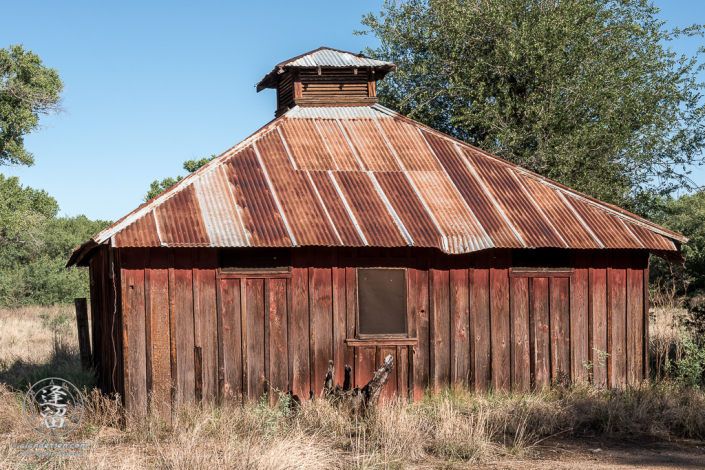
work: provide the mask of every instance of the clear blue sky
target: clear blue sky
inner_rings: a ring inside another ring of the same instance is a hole
[[[84,214],[93,219],[117,220],[139,205],[152,180],[185,173],[181,166],[184,160],[219,154],[239,142],[273,118],[276,94],[270,89],[257,94],[253,85],[278,62],[324,45],[354,52],[378,45],[374,36],[353,36],[363,14],[381,9],[382,0],[237,2],[227,1],[114,2],[38,1],[28,0],[3,4],[0,48],[20,43],[40,56],[46,65],[57,69],[65,83],[64,104],[67,112],[61,116],[42,119],[47,128],[26,138],[26,147],[35,154],[36,163],[32,168],[0,167],[0,172],[19,177],[23,184],[43,189],[58,200],[63,215]],[[705,2],[697,0],[656,0],[669,26],[682,26],[705,21]],[[702,41],[694,40],[673,42],[675,50],[691,55]],[[705,171],[699,169],[694,176],[698,184],[705,184]]]

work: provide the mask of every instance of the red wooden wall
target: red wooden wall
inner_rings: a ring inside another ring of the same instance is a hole
[[[107,391],[120,391],[130,409],[145,409],[150,396],[166,415],[173,402],[221,399],[235,403],[290,390],[301,398],[320,393],[330,358],[336,363],[336,382],[343,383],[344,364],[352,366],[355,385],[365,385],[387,354],[395,356],[395,367],[384,395],[398,394],[419,399],[427,388],[435,389],[460,382],[476,390],[513,387],[522,390],[548,385],[554,380],[593,380],[598,384],[612,387],[643,380],[648,362],[646,357],[648,252],[636,250],[575,250],[572,273],[512,273],[510,250],[491,250],[465,255],[448,256],[436,250],[405,248],[294,248],[291,273],[262,275],[220,274],[216,249],[101,248],[91,261],[91,286],[95,357],[99,358],[100,384]],[[355,266],[407,267],[408,321],[411,340],[392,342],[355,342],[356,289]],[[115,263],[116,278],[109,277],[110,262]],[[610,354],[601,362],[597,350]],[[596,365],[590,371],[584,366],[591,362]]]

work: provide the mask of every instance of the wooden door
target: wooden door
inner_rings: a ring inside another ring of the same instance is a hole
[[[525,390],[532,386],[541,387],[550,385],[552,381],[571,380],[570,325],[570,287],[571,279],[569,275],[558,276],[554,275],[541,276],[536,273],[522,275],[512,275],[511,280],[511,319],[512,341],[512,383],[515,388]]]
[[[279,391],[285,393],[290,390],[287,339],[287,302],[288,278],[267,278],[221,277],[218,282],[219,294],[219,388],[221,398],[227,402],[256,401],[267,394],[272,402],[277,398]]]

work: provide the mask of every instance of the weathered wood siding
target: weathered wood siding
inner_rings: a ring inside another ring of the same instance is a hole
[[[294,248],[291,273],[251,275],[218,272],[216,249],[100,249],[91,261],[91,287],[95,353],[102,389],[123,393],[128,408],[144,410],[150,399],[167,415],[171,404],[202,399],[236,403],[255,400],[267,392],[273,401],[279,392],[291,391],[302,399],[320,393],[329,358],[336,362],[336,381],[343,383],[343,365],[351,365],[355,385],[364,385],[388,353],[395,357],[395,369],[385,390],[386,398],[396,394],[420,399],[426,389],[437,390],[452,383],[463,383],[476,390],[493,388],[526,390],[547,385],[556,380],[591,380],[608,387],[641,381],[646,374],[646,316],[645,281],[648,277],[648,255],[646,251],[575,250],[570,273],[520,273],[511,271],[511,250],[493,250],[452,257],[430,249],[341,248]],[[355,338],[357,300],[355,267],[407,267],[408,326],[415,345],[382,341],[363,344],[346,341]],[[110,267],[114,265],[117,276],[109,277]]]

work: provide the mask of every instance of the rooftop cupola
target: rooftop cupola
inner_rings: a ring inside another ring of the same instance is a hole
[[[277,109],[274,116],[279,116],[295,106],[310,107],[343,106],[371,106],[377,102],[375,81],[382,80],[387,73],[396,71],[395,64],[374,59],[358,54],[322,47],[280,63],[256,85],[258,92],[267,88],[277,89]]]

